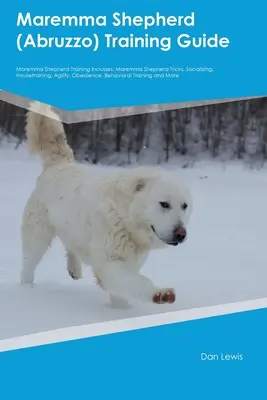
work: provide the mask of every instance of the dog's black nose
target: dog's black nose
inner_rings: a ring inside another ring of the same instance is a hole
[[[186,238],[187,234],[186,230],[183,226],[179,226],[173,230],[175,231],[173,232],[174,236],[178,242],[178,243],[182,243]]]

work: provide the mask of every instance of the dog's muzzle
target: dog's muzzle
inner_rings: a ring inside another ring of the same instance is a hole
[[[159,236],[156,231],[154,227],[155,226],[151,226],[152,229],[155,234],[160,240],[169,245],[176,246],[184,242],[187,236],[187,233],[185,227],[182,225],[178,225],[173,231],[172,236],[173,237],[164,239]]]

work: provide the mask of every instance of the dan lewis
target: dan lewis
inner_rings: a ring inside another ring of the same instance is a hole
[[[238,353],[236,354],[231,354],[219,353],[215,354],[201,353],[201,361],[242,361],[244,358],[243,354]]]

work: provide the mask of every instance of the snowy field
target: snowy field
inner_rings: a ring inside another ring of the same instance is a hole
[[[224,170],[220,164],[202,164],[192,169],[178,171],[173,167],[173,172],[182,175],[191,185],[195,200],[195,209],[189,229],[189,234],[187,243],[177,248],[172,248],[152,253],[142,271],[162,287],[175,287],[177,292],[177,302],[173,305],[138,304],[127,310],[117,310],[107,307],[107,297],[95,284],[89,267],[84,272],[84,279],[77,282],[70,279],[66,271],[64,251],[60,243],[56,241],[43,260],[36,272],[36,285],[32,288],[24,288],[19,285],[20,264],[20,224],[23,208],[34,185],[36,177],[41,170],[39,162],[28,155],[24,149],[14,150],[0,148],[0,339],[23,335],[57,328],[171,311],[267,297],[267,259],[266,255],[267,241],[267,171],[251,171],[239,165],[233,165]]]

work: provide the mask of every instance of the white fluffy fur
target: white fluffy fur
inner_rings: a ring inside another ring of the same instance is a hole
[[[59,237],[66,249],[68,272],[74,280],[82,277],[82,264],[91,266],[99,286],[109,294],[113,304],[125,304],[130,300],[151,302],[156,293],[164,294],[167,290],[158,288],[146,277],[140,274],[140,270],[149,253],[153,249],[164,247],[171,238],[175,227],[187,225],[191,212],[191,197],[187,186],[162,169],[142,167],[115,172],[101,173],[74,162],[73,152],[67,144],[62,123],[50,107],[39,103],[33,103],[28,114],[26,129],[30,150],[39,154],[43,161],[44,169],[25,208],[21,232],[22,236],[23,264],[21,275],[22,283],[32,284],[36,268],[55,236]],[[171,203],[171,210],[163,209],[160,204],[163,200]],[[184,202],[189,206],[185,212],[181,207]]]

